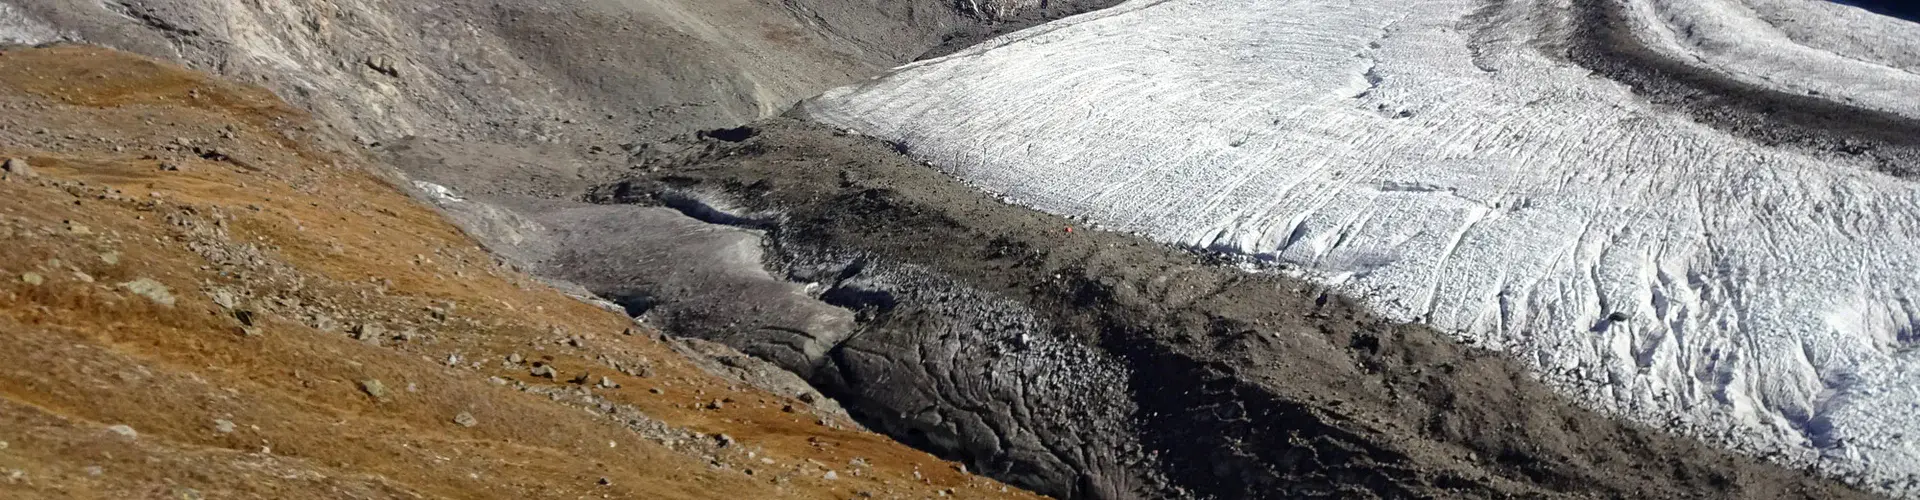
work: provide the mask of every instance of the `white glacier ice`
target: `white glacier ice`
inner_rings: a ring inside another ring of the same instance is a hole
[[[1856,106],[1920,117],[1920,25],[1825,1],[1801,0],[1638,0],[1628,3],[1637,28],[1631,31],[1650,47],[1676,59],[1688,60],[1743,82],[1826,97]]]
[[[1920,450],[1920,350],[1910,349],[1920,305],[1920,186],[1839,155],[1767,146],[1700,124],[1539,47],[1572,22],[1557,2],[1445,0],[1136,0],[1117,7],[1031,29],[811,100],[802,110],[813,119],[903,144],[922,159],[1009,201],[1162,240],[1266,260],[1365,300],[1390,318],[1428,323],[1531,364],[1545,380],[1596,407],[1797,465],[1810,465],[1890,494],[1915,495]],[[1856,97],[1861,107],[1920,115],[1919,47],[1824,31],[1826,8],[1788,0],[1630,0],[1648,40],[1703,67],[1789,91]]]

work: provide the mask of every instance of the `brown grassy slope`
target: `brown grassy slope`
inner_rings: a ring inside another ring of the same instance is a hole
[[[313,123],[263,90],[217,82],[172,66],[95,47],[68,46],[0,52],[0,158],[24,158],[34,173],[5,173],[0,181],[0,498],[270,497],[275,498],[847,498],[865,492],[881,498],[929,498],[947,490],[966,498],[1032,496],[955,470],[953,465],[808,411],[800,400],[743,386],[701,369],[644,330],[629,336],[625,317],[582,303],[500,266],[454,227],[373,175],[359,155],[324,148]],[[136,293],[142,279],[162,283],[172,300]],[[557,369],[553,379],[530,375],[537,361]]]

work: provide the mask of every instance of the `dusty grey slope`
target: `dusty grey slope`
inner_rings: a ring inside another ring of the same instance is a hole
[[[523,2],[498,0],[401,1],[385,0],[218,2],[198,0],[9,0],[1,3],[0,37],[17,30],[26,43],[63,39],[83,41],[181,61],[191,66],[262,85],[373,143],[417,135],[516,143],[620,144],[736,125],[782,112],[793,102],[830,87],[862,79],[941,45],[947,38],[996,29],[1000,19],[1032,21],[1110,4],[1115,0],[947,2],[943,1],[781,0]]]

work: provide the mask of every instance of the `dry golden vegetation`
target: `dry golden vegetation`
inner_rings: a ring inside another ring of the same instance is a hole
[[[410,199],[361,154],[264,90],[215,81],[177,67],[99,48],[64,46],[0,52],[0,159],[12,158],[0,187],[0,420],[0,498],[823,498],[1032,497],[866,431],[812,405],[813,394],[772,393],[686,357],[655,332],[503,266],[432,210]]]

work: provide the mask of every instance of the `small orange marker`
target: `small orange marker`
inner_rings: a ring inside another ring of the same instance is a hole
[[[1073,229],[1069,226],[1067,227],[1065,227],[1065,232],[1070,233],[1074,232],[1073,231]]]

